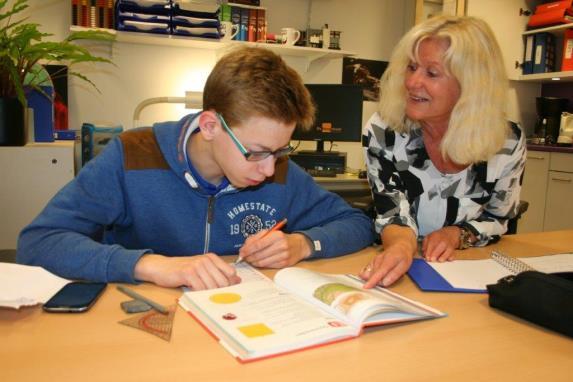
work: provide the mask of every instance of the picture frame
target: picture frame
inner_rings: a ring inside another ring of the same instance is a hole
[[[370,60],[354,57],[344,57],[343,62],[342,79],[341,83],[344,84],[360,85],[363,90],[363,100],[366,101],[379,102],[379,92],[380,80],[389,63],[386,61]]]
[[[415,9],[415,25],[433,16],[444,14],[449,15],[455,15],[462,16],[466,14],[466,0],[416,0]]]

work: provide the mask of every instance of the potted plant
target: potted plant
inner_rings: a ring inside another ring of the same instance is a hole
[[[26,17],[14,21],[13,17],[28,8],[27,0],[12,0],[12,6],[8,4],[10,0],[0,0],[0,146],[17,146],[25,144],[24,111],[27,105],[26,93],[33,90],[43,92],[35,79],[39,77],[44,69],[41,64],[60,63],[69,66],[68,74],[84,80],[96,88],[95,84],[85,76],[73,70],[73,65],[84,62],[99,62],[112,63],[108,59],[91,54],[87,49],[74,43],[81,40],[111,41],[116,37],[108,32],[92,30],[73,32],[61,42],[41,41],[52,34],[40,32],[36,23],[25,23]]]

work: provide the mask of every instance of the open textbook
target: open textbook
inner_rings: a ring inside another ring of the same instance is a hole
[[[386,289],[380,288],[368,290],[362,288],[362,283],[356,276],[324,274],[296,267],[283,269],[276,273],[273,282],[246,264],[242,264],[237,270],[244,282],[233,286],[205,291],[186,291],[179,300],[180,305],[214,335],[227,350],[241,362],[249,361],[360,336],[363,327],[400,322],[426,319],[445,316],[442,312],[403,297]]]

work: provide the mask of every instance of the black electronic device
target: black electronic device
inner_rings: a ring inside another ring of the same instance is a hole
[[[331,171],[340,174],[345,173],[346,163],[346,153],[342,152],[321,152],[297,151],[290,154],[290,159],[306,170]]]
[[[330,169],[308,169],[307,172],[313,177],[336,177],[338,173],[334,170]]]
[[[318,142],[316,152],[320,153],[324,153],[324,141],[332,141],[360,142],[362,131],[362,116],[363,102],[362,87],[358,85],[340,84],[305,84],[312,97],[316,107],[315,123],[310,130],[306,131],[297,126],[292,137],[293,140],[310,140]]]
[[[539,143],[552,144],[556,143],[559,135],[561,115],[566,109],[568,102],[568,98],[544,97],[536,97],[536,106],[538,117],[534,133],[540,141]]]
[[[43,309],[48,312],[68,312],[77,313],[87,311],[95,302],[104,290],[107,284],[98,282],[72,282],[67,284],[61,289],[49,300],[44,304]]]

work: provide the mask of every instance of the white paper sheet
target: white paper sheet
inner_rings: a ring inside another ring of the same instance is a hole
[[[23,306],[32,306],[40,303],[44,303],[48,300],[66,284],[71,281],[57,276],[40,267],[0,262],[0,307],[5,307],[17,309]]]
[[[487,284],[494,284],[500,279],[511,274],[510,271],[492,259],[487,259],[483,260],[458,260],[450,262],[439,263],[433,262],[429,263],[452,287],[468,289],[485,290]],[[534,257],[520,257],[519,260],[529,265],[539,271],[548,273],[573,271],[573,253],[562,254]]]

